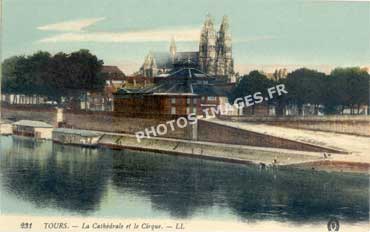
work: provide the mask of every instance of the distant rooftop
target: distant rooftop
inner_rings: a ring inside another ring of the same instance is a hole
[[[121,69],[120,69],[116,66],[114,66],[104,65],[102,68],[101,72],[107,75],[109,75],[104,78],[108,78],[108,79],[113,77],[114,78],[124,78],[126,76]]]
[[[102,72],[109,73],[123,73],[117,66],[113,66],[105,65],[102,67]]]
[[[53,126],[47,123],[39,121],[23,120],[19,120],[21,121],[18,121],[12,124],[18,126],[23,126],[39,128],[53,128]]]

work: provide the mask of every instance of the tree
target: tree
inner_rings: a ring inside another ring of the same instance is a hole
[[[284,84],[288,93],[287,95],[276,96],[272,101],[276,106],[276,114],[281,116],[286,105],[297,106],[300,114],[302,114],[304,105],[309,104],[314,105],[316,115],[320,106],[324,106],[324,113],[329,114],[342,113],[347,106],[351,109],[351,114],[354,114],[356,107],[358,114],[361,105],[369,105],[370,76],[367,71],[357,67],[351,67],[349,68],[337,68],[332,71],[330,75],[305,68],[298,69],[288,74],[286,78],[275,78],[281,75],[277,71],[274,73],[275,81],[268,80],[266,76],[256,71],[244,76],[238,81],[229,98],[232,101],[238,97],[242,97],[257,92],[263,92],[269,87],[279,84]]]
[[[40,51],[31,55],[26,57],[22,56],[17,56],[6,59],[3,63],[3,89],[5,93],[13,93],[22,94],[30,96],[42,96],[47,97],[51,100],[61,103],[63,98],[69,100],[76,99],[88,91],[100,91],[104,89],[105,82],[100,73],[104,61],[98,59],[95,55],[91,54],[88,50],[80,50],[70,54],[62,53],[58,53],[52,56],[47,52]]]
[[[232,102],[237,98],[244,98],[245,96],[252,95],[257,92],[261,92],[265,97],[267,94],[267,89],[272,86],[273,86],[274,82],[266,77],[267,76],[257,71],[251,71],[249,74],[241,77],[234,88],[231,92],[229,96],[229,100]],[[254,104],[252,107],[252,114],[254,114],[254,110],[255,106]]]
[[[315,107],[315,113],[319,112],[318,111],[318,107],[322,102],[323,95],[325,91],[325,84],[326,74],[313,70],[302,68],[289,73],[285,81],[289,94],[287,97],[289,104],[298,106],[299,114],[302,114],[304,104],[313,104]]]
[[[285,89],[288,91],[288,96],[285,94],[279,96],[275,96],[273,100],[272,101],[275,105],[275,111],[276,115],[281,116],[285,115],[284,114],[284,110],[286,107],[288,103],[289,89]],[[280,78],[275,81],[275,85],[284,84],[286,88],[286,79]]]
[[[338,106],[342,107],[341,113],[345,107],[349,107],[352,115],[354,113],[354,109],[357,108],[358,113],[361,105],[368,105],[369,97],[369,82],[370,78],[368,73],[358,67],[354,67],[350,68],[336,68],[331,72],[330,77],[329,87],[332,97],[327,99],[326,105],[330,107],[331,105]]]
[[[2,92],[5,93],[13,93],[18,91],[16,83],[18,67],[21,62],[22,59],[26,58],[22,56],[14,56],[4,60],[2,64]]]
[[[25,94],[43,96],[47,95],[47,93],[48,93],[44,87],[48,77],[48,71],[46,67],[50,64],[51,58],[51,54],[47,52],[40,51],[36,53],[35,53],[27,58],[27,70],[26,68],[27,76],[27,81],[28,85],[24,87],[27,87],[27,91],[25,91]]]
[[[77,52],[71,53],[69,57],[69,61],[71,65],[71,71],[72,77],[71,88],[87,91],[102,90],[105,84],[104,78],[101,78],[100,72],[103,65],[103,61],[98,59],[95,55],[93,55],[87,50],[82,49]]]
[[[48,76],[45,76],[44,85],[44,90],[46,94],[50,99],[50,100],[55,101],[60,104],[63,96],[68,96],[69,94],[67,90],[67,85],[68,86],[70,82],[69,66],[68,54],[60,52],[54,55],[46,69],[47,69]]]

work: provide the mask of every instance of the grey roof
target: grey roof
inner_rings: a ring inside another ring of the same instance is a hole
[[[120,88],[117,92],[117,93],[122,94],[127,94],[135,92],[135,89],[132,91],[126,88]]]
[[[210,84],[202,84],[190,83],[186,84],[182,83],[167,83],[159,86],[159,88],[151,90],[152,89],[148,89],[147,92],[152,94],[155,95],[190,95],[211,96],[226,96],[228,95],[228,91],[224,88],[222,86],[218,86]]]
[[[200,84],[189,82],[164,82],[164,83],[157,85],[153,87],[140,89],[134,92],[130,92],[129,94],[133,94],[166,95],[185,95],[192,96],[196,95],[205,96],[227,96],[228,92],[225,87],[211,84]],[[117,92],[117,98],[119,95],[123,96],[128,92],[122,91],[124,92]]]
[[[177,52],[175,56],[175,62],[178,63],[183,63],[188,61],[189,59],[192,63],[197,64],[198,64],[198,58],[199,52],[195,52],[194,51],[190,52]]]
[[[18,121],[12,124],[18,126],[23,126],[39,128],[52,128],[53,126],[47,123],[39,121],[23,120],[19,120],[21,121]]]
[[[170,73],[167,73],[169,74],[165,77],[175,77],[173,78],[180,77],[187,77],[191,78],[196,77],[210,77],[205,73],[203,72],[198,69],[189,67],[184,67],[186,68],[181,68]]]
[[[198,69],[189,66],[179,68],[169,73],[163,74],[157,77],[158,79],[155,86],[145,88],[135,89],[121,89],[116,92],[115,96],[118,97],[126,98],[133,95],[183,95],[192,96],[196,95],[205,96],[228,96],[228,91],[227,86],[217,85],[217,80],[203,72]]]
[[[159,77],[161,80],[154,86],[138,89],[121,89],[115,93],[116,97],[127,97],[132,94],[159,95],[184,95],[217,96],[228,96],[228,89],[224,86],[215,84],[216,80],[212,77],[203,72],[198,69],[191,67],[182,67]]]
[[[172,69],[174,66],[172,58],[170,53],[168,52],[152,52],[152,55],[156,63],[157,67],[157,68],[161,69],[165,68],[166,69]],[[195,64],[198,64],[198,52],[177,52],[174,59],[175,63],[184,63],[190,61]]]
[[[94,137],[102,135],[101,133],[87,130],[76,129],[64,128],[56,128],[52,131],[66,134],[73,134],[78,135],[84,137]]]
[[[113,73],[119,74],[125,76],[123,72],[121,72],[123,71],[118,68],[120,67],[109,65],[103,65],[102,68],[101,72],[110,74]]]
[[[173,67],[173,64],[172,59],[170,53],[166,52],[154,52],[152,53],[157,66],[157,68],[162,69],[164,68],[169,69]]]

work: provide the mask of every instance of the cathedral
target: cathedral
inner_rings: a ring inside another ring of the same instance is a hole
[[[146,77],[154,77],[171,71],[177,67],[191,64],[198,69],[210,76],[222,77],[226,77],[229,82],[232,80],[234,73],[232,53],[231,35],[230,33],[227,15],[223,17],[219,32],[215,32],[213,20],[208,14],[201,31],[199,46],[199,51],[179,52],[177,50],[176,44],[174,39],[171,40],[169,50],[168,52],[150,52],[145,58],[145,60],[140,70],[141,74]]]

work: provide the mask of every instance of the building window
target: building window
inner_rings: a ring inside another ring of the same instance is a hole
[[[193,98],[193,104],[197,104],[197,98]]]
[[[190,114],[190,107],[186,107],[186,114]]]
[[[202,101],[205,101],[205,97],[203,95],[201,98]]]
[[[176,107],[171,107],[171,114],[174,115],[176,114]]]
[[[216,97],[214,96],[209,96],[207,97],[209,101],[215,101],[216,99]]]
[[[190,104],[191,102],[191,98],[187,98],[187,104]]]
[[[193,107],[193,113],[197,114],[197,108],[195,107]]]
[[[172,104],[176,104],[176,98],[172,97],[174,98],[171,98],[171,102]]]

